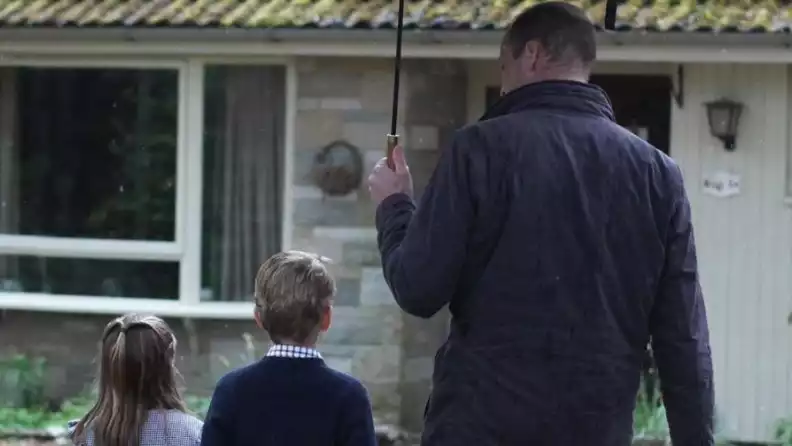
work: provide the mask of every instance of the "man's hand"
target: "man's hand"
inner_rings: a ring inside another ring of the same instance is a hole
[[[413,193],[413,187],[411,175],[405,157],[403,147],[397,146],[393,151],[393,155],[394,171],[387,166],[387,159],[383,158],[376,164],[368,178],[368,185],[371,198],[375,205],[379,205],[384,199],[393,194],[402,193],[412,197]]]

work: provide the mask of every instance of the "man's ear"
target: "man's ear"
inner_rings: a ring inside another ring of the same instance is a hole
[[[542,56],[542,48],[539,42],[535,40],[531,40],[526,43],[521,56],[521,62],[523,65],[523,69],[527,69],[531,71],[536,71],[539,63]]]

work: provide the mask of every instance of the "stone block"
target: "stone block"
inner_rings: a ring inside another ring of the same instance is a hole
[[[351,358],[334,356],[330,355],[323,355],[324,360],[328,367],[343,373],[350,375],[352,375],[353,365],[353,361]]]
[[[308,72],[299,72],[297,89],[299,98],[313,97],[328,98],[344,98],[357,99],[361,96],[362,73],[357,73],[345,71],[326,69],[319,63],[316,70]]]
[[[316,187],[313,180],[312,171],[318,150],[318,149],[314,150],[300,150],[294,151],[291,155],[293,158],[293,184],[296,185]]]
[[[351,266],[370,266],[379,267],[381,263],[380,253],[375,239],[368,242],[357,242],[345,243],[343,247],[343,255],[342,262]]]
[[[446,307],[433,317],[427,320],[404,314],[403,315],[402,345],[404,349],[404,353],[407,358],[414,358],[433,357],[438,349],[447,338],[449,330],[450,315]]]
[[[401,349],[399,345],[385,345],[376,347],[363,347],[359,348],[354,357],[352,363],[352,374],[359,379],[368,383],[398,383],[400,378],[400,369]]]
[[[390,130],[390,125],[389,121],[383,121],[381,122],[346,122],[343,126],[343,137],[346,141],[362,150],[374,150],[379,149],[380,153],[384,153],[386,146],[386,137]],[[396,132],[404,136],[404,127],[399,127]]]
[[[390,110],[386,112],[373,112],[366,108],[359,110],[348,110],[341,112],[342,115],[345,122],[373,122],[375,123],[390,122],[391,113]]]
[[[343,243],[332,239],[309,237],[294,237],[292,243],[292,248],[295,249],[307,252],[317,253],[330,259],[335,262],[339,262],[343,255]]]
[[[329,201],[348,201],[355,202],[359,201],[359,195],[357,191],[354,191],[346,195],[340,196],[334,196],[326,195],[318,186],[312,185],[301,185],[297,186],[294,186],[292,190],[292,199],[296,200],[303,199],[315,199]]]
[[[317,347],[323,356],[332,356],[340,358],[352,359],[357,351],[358,347],[353,345],[342,345],[325,343],[324,336],[321,336]],[[332,326],[330,330],[333,330]]]
[[[407,383],[401,383],[399,388],[400,402],[400,425],[405,429],[412,432],[420,432],[423,427],[423,417],[427,401],[431,391],[431,382],[428,380],[424,381]]]
[[[413,183],[416,199],[419,199],[423,191],[431,178],[437,165],[440,155],[440,151],[417,151],[411,150],[406,153],[407,160],[409,164],[411,173],[413,178]]]
[[[377,346],[394,342],[401,337],[402,324],[400,311],[397,306],[391,307],[339,307],[334,309],[333,325],[323,338],[323,344],[365,346]]]
[[[361,89],[361,98],[363,107],[366,111],[377,112],[387,112],[389,115],[392,109],[393,91],[393,74],[392,70],[386,70],[382,71],[368,71],[363,75]],[[407,94],[406,89],[401,88],[399,98],[399,106],[400,110],[405,110],[407,106]]]
[[[376,243],[377,233],[375,228],[363,226],[359,226],[355,227],[315,227],[312,231],[314,237],[323,237],[346,242],[365,242],[372,241]]]
[[[321,110],[321,98],[301,98],[297,100],[296,106],[296,110],[299,112],[310,111],[314,111]],[[299,124],[299,114],[298,116],[298,126]]]
[[[360,100],[356,98],[323,98],[320,102],[320,108],[323,110],[348,111],[357,110],[361,110],[363,106]]]
[[[399,383],[372,383],[363,381],[369,395],[371,401],[374,414],[378,421],[382,423],[396,425],[400,424],[401,408],[401,397]]]
[[[332,201],[321,199],[302,199],[294,201],[294,224],[298,225],[313,226],[369,226],[373,224],[374,219],[373,212],[365,206],[358,202],[336,200]]]
[[[423,356],[425,357],[407,358],[402,357],[403,361],[403,382],[407,383],[420,382],[424,382],[431,379],[434,366],[434,356]]]
[[[296,71],[299,73],[311,73],[317,70],[317,61],[315,58],[307,57],[301,57],[297,59],[295,65]]]
[[[305,97],[297,100],[297,107],[298,112],[313,111],[335,111],[343,113],[358,112],[362,110],[364,106],[359,99],[355,98],[333,97],[326,98],[314,97]]]
[[[247,365],[251,363],[253,358],[250,358],[246,349],[246,345],[242,339],[216,338],[210,339],[209,372],[212,381],[215,382],[230,371]]]
[[[320,199],[324,198],[324,194],[319,188],[313,185],[298,185],[292,187],[291,193],[291,197],[293,200],[308,199]]]
[[[309,150],[318,151],[318,149],[342,138],[343,122],[341,113],[324,110],[315,110],[313,111],[301,111],[297,113],[296,119],[295,142],[296,150]]]
[[[349,72],[359,74],[365,73],[373,71],[388,72],[392,71],[393,67],[393,59],[389,57],[377,58],[367,58],[351,57],[347,58],[329,57],[324,57],[320,58],[315,58],[318,69],[322,70],[340,72],[345,73]]]
[[[388,305],[395,305],[393,296],[383,276],[382,268],[378,267],[373,268],[363,268],[361,274],[361,305],[367,306]]]
[[[360,280],[348,278],[337,278],[336,281],[337,292],[334,301],[334,306],[356,306],[360,305],[360,289],[361,291]]]
[[[424,125],[415,125],[407,128],[405,147],[409,150],[437,150],[439,145],[439,131],[437,127]]]

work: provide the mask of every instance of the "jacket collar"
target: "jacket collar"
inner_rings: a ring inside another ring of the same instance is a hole
[[[529,109],[552,109],[600,116],[615,122],[614,115],[610,101],[605,92],[598,86],[591,84],[572,81],[558,80],[556,81],[544,81],[526,85],[516,89],[503,96],[487,110],[480,120],[482,121]]]

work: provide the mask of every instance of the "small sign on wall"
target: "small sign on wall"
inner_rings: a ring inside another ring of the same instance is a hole
[[[725,198],[737,195],[741,192],[741,180],[739,175],[727,172],[716,172],[704,177],[702,185],[704,193],[719,198]]]

